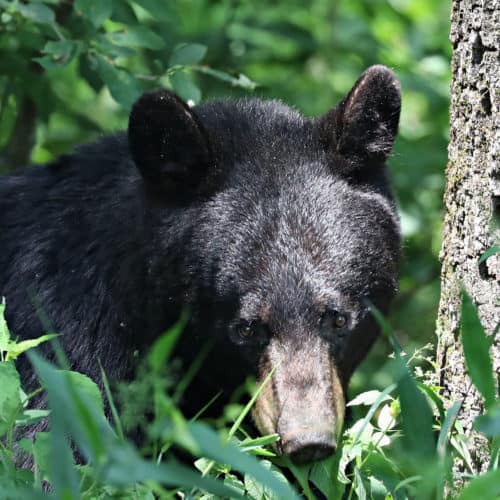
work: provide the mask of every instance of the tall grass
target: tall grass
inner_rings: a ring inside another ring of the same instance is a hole
[[[369,390],[347,403],[360,416],[348,423],[336,454],[323,462],[299,466],[276,454],[273,446],[279,439],[278,435],[250,436],[245,426],[245,418],[260,389],[256,387],[248,404],[229,404],[220,419],[208,425],[202,418],[187,420],[178,409],[179,387],[169,368],[174,345],[182,330],[185,318],[156,342],[143,360],[136,379],[118,392],[119,404],[115,404],[106,376],[102,371],[106,402],[95,383],[83,375],[56,367],[43,359],[32,350],[27,352],[41,385],[47,394],[48,409],[30,409],[31,396],[23,393],[15,361],[20,354],[44,341],[58,342],[52,334],[27,343],[12,340],[5,320],[3,303],[0,310],[0,499],[27,499],[50,498],[65,500],[117,498],[124,499],[184,498],[189,499],[230,498],[270,499],[307,498],[442,499],[447,491],[453,491],[452,463],[455,458],[467,459],[466,437],[457,422],[457,413],[463,410],[459,400],[445,410],[438,388],[423,380],[421,370],[414,371],[413,362],[419,354],[409,357],[402,351],[385,319],[373,310],[395,352],[385,366],[393,380],[383,391]],[[500,493],[500,472],[497,467],[500,432],[500,411],[489,353],[490,339],[484,334],[470,299],[464,294],[462,322],[464,352],[471,380],[484,397],[486,413],[476,420],[476,429],[487,437],[491,445],[491,469],[482,476],[468,477],[466,487],[455,495],[462,499],[497,498]],[[16,443],[15,432],[28,430],[45,418],[49,418],[50,430],[41,431]],[[33,470],[23,470],[17,466],[21,454],[32,458]],[[126,437],[127,431],[139,429],[142,438],[140,447]],[[75,449],[82,460],[75,462]],[[143,394],[141,399],[130,394]]]

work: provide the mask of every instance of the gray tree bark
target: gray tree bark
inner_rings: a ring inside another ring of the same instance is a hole
[[[479,259],[486,250],[499,243],[500,233],[494,222],[500,199],[500,167],[499,162],[500,142],[499,123],[500,101],[500,0],[453,0],[450,38],[453,45],[449,158],[446,174],[447,184],[444,198],[445,212],[442,248],[440,258],[442,263],[441,296],[437,324],[438,345],[437,356],[440,383],[445,400],[451,405],[455,401],[464,401],[459,418],[469,438],[468,447],[475,472],[483,471],[487,468],[488,455],[487,442],[471,429],[474,419],[483,410],[481,398],[470,385],[464,360],[459,329],[461,304],[461,286],[466,290],[478,308],[479,315],[486,332],[491,335],[500,319],[500,254],[495,254],[479,265]],[[491,351],[495,372],[500,374],[500,339],[498,335]],[[455,471],[466,470],[464,464],[455,463]]]

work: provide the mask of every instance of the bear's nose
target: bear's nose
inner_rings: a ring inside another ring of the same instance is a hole
[[[322,460],[330,456],[335,453],[336,447],[335,439],[331,433],[325,432],[308,432],[304,433],[295,433],[283,436],[281,440],[281,446],[284,453],[290,457],[293,462],[300,464]]]

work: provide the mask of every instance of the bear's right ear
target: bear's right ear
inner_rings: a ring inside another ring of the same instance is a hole
[[[212,162],[209,144],[206,134],[193,111],[179,98],[172,92],[165,90],[144,94],[134,105],[130,114],[128,132],[129,147],[133,160],[150,188],[157,190],[164,190],[175,193],[198,186],[208,173]]]
[[[350,176],[362,170],[370,170],[382,165],[390,154],[397,134],[401,104],[400,85],[394,73],[387,67],[380,65],[376,65],[367,69],[360,77],[345,98],[334,108],[320,118],[319,123],[321,137],[332,162],[340,172]]]

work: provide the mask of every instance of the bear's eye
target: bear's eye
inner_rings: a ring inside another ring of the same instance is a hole
[[[250,323],[245,323],[239,326],[239,335],[244,339],[248,339],[254,336],[255,332],[255,330],[254,326]]]
[[[239,345],[245,345],[249,347],[262,347],[269,341],[270,335],[268,327],[258,320],[250,320],[242,319],[231,328],[230,333],[230,337],[232,341]]]
[[[335,328],[343,328],[347,323],[347,316],[344,314],[337,312],[336,312],[333,319],[332,324]]]
[[[343,329],[348,325],[348,314],[335,310],[329,310],[322,316],[321,323],[324,328],[330,329],[334,329],[338,330]]]

